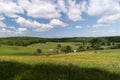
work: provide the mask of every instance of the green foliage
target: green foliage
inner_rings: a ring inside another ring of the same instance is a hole
[[[103,50],[98,52],[102,54],[94,54],[94,52],[93,51],[87,52],[80,52],[85,54],[76,54],[72,53],[65,55],[67,54],[44,56],[6,56],[0,56],[0,80],[120,80],[120,67],[119,69],[120,60],[119,62],[120,57],[120,53],[119,55],[120,50],[119,49],[115,50]]]
[[[59,44],[57,46],[57,53],[60,53],[61,51],[62,46],[63,45]]]
[[[67,46],[62,47],[61,51],[67,53],[73,52],[73,50],[71,46],[67,45]]]
[[[32,64],[32,65],[21,63],[9,61],[0,61],[0,80],[120,80],[120,74],[118,73],[112,73],[103,69],[95,68],[89,68],[79,67],[71,64],[67,65],[60,65],[45,63],[47,64]]]
[[[58,44],[57,47],[57,49],[61,49],[62,45],[60,44]]]
[[[78,37],[64,38],[45,38],[31,37],[9,37],[7,38],[0,38],[0,44],[10,45],[21,46],[27,46],[33,44],[39,43],[54,42],[82,42],[84,46],[86,42],[87,43],[91,42],[91,40],[95,39],[92,37]],[[112,37],[97,37],[95,38],[101,40],[101,43],[104,44],[108,42],[110,42],[119,43],[120,41],[120,37],[119,36],[116,36]]]
[[[91,50],[91,48],[92,47],[88,46],[87,45],[86,50]]]
[[[36,55],[38,55],[42,53],[42,50],[41,49],[37,49],[36,51]]]
[[[94,49],[100,49],[101,47],[101,40],[96,38],[95,38],[91,40],[91,47]]]
[[[10,45],[21,46],[25,46],[37,43],[46,43],[46,39],[39,38],[31,37],[11,37],[9,38],[0,38],[0,44]]]
[[[120,49],[120,44],[116,44],[118,45],[111,46],[110,49]]]
[[[109,42],[108,41],[107,46],[111,46],[111,42]]]
[[[80,52],[81,51],[85,51],[85,47],[83,46],[79,46],[79,48],[75,51]]]

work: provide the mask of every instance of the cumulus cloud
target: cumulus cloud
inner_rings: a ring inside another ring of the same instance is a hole
[[[107,36],[111,35],[112,36],[116,35],[116,33],[119,33],[114,30],[95,30],[93,31],[92,31],[91,35],[94,36]]]
[[[120,22],[120,0],[89,0],[89,3],[88,10],[86,11],[89,15],[94,16],[100,16],[100,20],[99,18],[97,22],[94,26],[93,24],[93,27],[104,27],[109,26],[114,23]]]
[[[1,30],[0,28],[0,32],[7,33],[11,33],[11,31],[6,29],[7,28],[2,28]]]
[[[5,18],[6,17],[0,16],[0,21],[4,20]]]
[[[9,36],[9,33],[10,35],[12,31],[5,28],[1,28],[0,31],[0,37],[4,37]]]
[[[0,37],[3,37],[13,36],[20,35],[25,35],[23,34],[27,33],[28,29],[27,31],[27,28],[19,28],[21,27],[17,28],[13,28],[9,27],[11,28],[5,27],[7,28],[0,28],[0,34],[1,32]]]
[[[17,14],[20,13],[24,13],[23,9],[16,3],[15,4],[14,0],[0,0],[0,14],[3,14],[10,17],[17,17]]]
[[[67,24],[63,22],[58,19],[53,19],[49,22],[51,23],[46,24],[40,23],[34,20],[35,21],[27,19],[26,19],[22,17],[20,17],[16,19],[16,21],[19,25],[20,23],[20,26],[28,27],[31,28],[29,27],[36,29],[33,31],[40,31],[38,32],[47,31],[55,27],[56,26],[62,26],[62,27],[67,25]]]
[[[61,11],[62,12],[66,13],[68,11],[66,7],[67,7],[65,1],[66,0],[58,0],[58,2],[57,2],[59,7]]]
[[[16,31],[17,34],[22,34],[27,32],[27,28],[18,28]]]
[[[86,1],[81,2],[77,3],[73,0],[70,0],[68,1],[69,5],[68,11],[67,15],[69,19],[75,21],[79,21],[83,20],[82,15],[82,14],[86,9]]]
[[[7,26],[3,21],[5,18],[6,17],[0,16],[0,28],[3,27],[7,27]]]
[[[58,0],[58,4],[61,11],[62,12],[66,14],[68,18],[69,19],[73,21],[79,21],[83,20],[82,16],[82,12],[84,12],[86,8],[86,1],[81,1],[83,2],[76,3],[76,0],[69,0],[65,2],[65,0]]]
[[[108,27],[110,25],[108,24],[98,24],[100,23],[96,24],[92,27],[96,28],[103,27]]]
[[[89,0],[89,4],[87,12],[89,15],[95,16],[99,16],[108,15],[120,12],[120,7],[119,2],[120,0]]]
[[[84,15],[86,20],[86,15],[89,16],[93,16],[99,18],[93,25],[94,28],[103,27],[107,27],[111,25],[111,24],[118,23],[120,22],[120,0],[0,0],[0,32],[7,33],[13,33],[17,34],[17,32],[20,33],[24,33],[28,31],[29,30],[28,28],[32,29],[34,31],[41,32],[50,30],[55,27],[64,27],[69,25],[64,22],[64,21],[68,21],[69,23],[69,20],[76,22],[76,21],[80,21],[84,20]],[[7,19],[9,20],[9,18],[12,20],[16,22],[16,24],[11,26],[15,26],[15,27],[13,28],[9,26],[10,24],[6,23]],[[38,21],[43,19],[49,21],[46,23],[42,23]],[[75,28],[80,29],[81,29],[81,26],[75,26]],[[65,19],[67,20],[62,21],[65,16]],[[89,25],[91,24],[86,24]],[[20,25],[18,26],[15,25]],[[20,27],[21,26],[23,27]]]
[[[7,25],[1,21],[0,22],[0,27],[7,27]]]
[[[53,19],[50,21],[50,25],[55,26],[63,26],[61,27],[67,26],[67,24],[63,22],[58,19]]]
[[[48,0],[30,0],[32,1],[28,0],[19,0],[18,2],[21,7],[27,12],[27,15],[35,18],[42,18],[49,19],[54,18],[58,18],[62,15],[59,13],[59,10],[57,10],[57,6]]]
[[[75,26],[76,29],[81,29],[83,27],[81,26]]]
[[[120,13],[116,14],[110,15],[103,16],[103,17],[99,19],[97,23],[108,24],[119,22],[120,22]]]

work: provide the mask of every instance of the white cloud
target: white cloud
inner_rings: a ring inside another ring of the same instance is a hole
[[[1,28],[0,31],[0,37],[6,37],[10,35],[11,35],[11,30],[9,30],[5,28]]]
[[[53,28],[54,27],[48,24],[43,24],[36,21],[29,20],[22,17],[18,17],[20,18],[16,19],[16,21],[19,25],[20,23],[20,27],[21,26],[32,28],[36,30],[34,31],[40,31],[38,32],[47,31]]]
[[[83,27],[81,26],[75,26],[76,29],[81,29]]]
[[[103,17],[99,19],[97,23],[108,24],[119,22],[120,22],[120,13],[116,14],[110,15],[103,16]]]
[[[68,10],[67,15],[70,20],[75,21],[79,21],[83,20],[82,15],[83,9],[84,11],[85,5],[84,7],[85,2],[81,3],[77,3],[76,5],[76,2],[72,0],[68,0],[69,7]]]
[[[1,21],[0,22],[0,27],[7,27],[7,25]]]
[[[20,23],[20,26],[31,27],[35,28],[33,27],[39,27],[40,25],[41,24],[36,21],[28,20],[22,17],[20,17],[16,19],[16,21],[19,25]]]
[[[108,15],[120,12],[120,5],[119,4],[120,0],[89,0],[89,4],[87,12],[89,15],[95,16],[99,16]]]
[[[0,28],[0,32],[5,33],[11,33],[11,31],[6,29],[7,28],[2,28],[1,30]]]
[[[50,25],[55,26],[64,26],[62,27],[67,26],[67,24],[63,22],[58,19],[53,19],[50,21]]]
[[[108,24],[96,24],[92,26],[95,28],[104,27],[108,27],[110,25]]]
[[[7,27],[7,26],[3,21],[5,18],[6,17],[0,16],[0,28],[3,27]]]
[[[5,18],[6,17],[0,16],[0,21],[4,20]]]
[[[91,35],[94,36],[111,36],[109,35],[114,36],[115,36],[117,32],[118,35],[119,33],[115,30],[96,30],[92,31]]]
[[[82,1],[78,3],[76,3],[76,0],[66,0],[68,1],[62,0],[58,0],[58,5],[61,11],[62,12],[67,15],[68,19],[72,20],[73,21],[79,21],[83,20],[82,15],[82,11],[83,13],[86,9],[86,1]]]
[[[61,26],[59,27],[63,26],[67,26],[67,24],[63,22],[58,19],[53,19],[49,22],[51,23],[46,24],[40,23],[34,20],[35,21],[27,19],[26,19],[22,17],[18,17],[20,18],[16,19],[16,21],[19,25],[20,23],[20,27],[21,26],[32,28],[36,29],[33,31],[38,31],[36,32],[40,31],[38,32],[47,31],[55,27],[56,26]]]
[[[88,9],[86,12],[90,15],[95,16],[100,16],[100,20],[99,18],[97,22],[93,27],[104,27],[109,26],[114,23],[120,22],[120,0],[89,0],[89,4]]]
[[[17,5],[18,4],[13,1],[15,0],[0,0],[0,14],[3,14],[10,17],[17,17],[17,14],[20,13],[24,13],[23,9],[19,6]]]
[[[0,31],[1,35],[0,33],[0,37],[5,37],[12,36],[23,35],[27,32],[27,28],[19,28],[15,29],[17,28],[12,28],[12,29],[7,27],[5,28],[1,28]]]
[[[66,13],[68,10],[67,11],[65,0],[58,0],[58,2],[57,2],[59,7],[62,12]]]
[[[59,13],[59,10],[57,10],[57,6],[48,0],[44,1],[46,0],[30,0],[32,1],[28,0],[19,0],[18,2],[21,7],[27,12],[27,15],[35,18],[42,18],[49,19],[54,18],[58,18],[62,15]]]
[[[27,32],[27,28],[18,28],[16,31],[17,34],[22,34]]]

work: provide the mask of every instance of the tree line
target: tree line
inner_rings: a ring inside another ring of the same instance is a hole
[[[115,36],[113,37],[79,37],[65,38],[45,38],[31,37],[14,37],[0,38],[0,44],[11,45],[21,46],[25,46],[37,43],[41,43],[52,42],[81,42],[88,43],[86,42],[91,43],[91,41],[93,41],[94,44],[94,41],[93,40],[96,39],[98,40],[98,43],[100,41],[102,45],[111,45],[112,42],[113,44],[116,43],[120,43],[120,36]]]

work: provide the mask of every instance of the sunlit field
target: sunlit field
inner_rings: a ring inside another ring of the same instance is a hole
[[[120,50],[104,50],[102,51],[97,51],[97,53],[96,53],[93,51],[88,51],[77,53],[62,54],[52,55],[31,56],[0,56],[0,80],[82,80],[120,80],[120,53],[119,55]]]
[[[58,44],[61,44],[62,46],[69,45],[74,49],[76,49],[78,46],[75,44],[82,44],[79,42],[80,43],[68,42],[69,43],[62,42],[64,43],[60,42],[62,43],[47,42],[46,44],[40,43],[26,46],[15,46],[1,45],[0,48],[0,55],[35,55],[33,54],[37,51],[35,50],[39,48],[42,49],[42,54],[55,54],[56,49]]]

